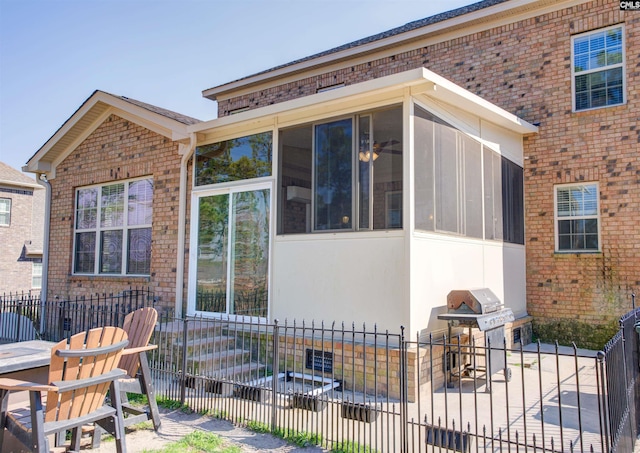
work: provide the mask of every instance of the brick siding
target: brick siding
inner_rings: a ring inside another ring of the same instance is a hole
[[[161,307],[174,308],[176,280],[176,258],[178,239],[178,223],[180,159],[177,149],[178,145],[167,138],[122,118],[112,115],[57,166],[56,178],[51,180],[52,194],[50,233],[49,282],[48,297],[73,297],[99,293],[114,293],[127,289],[131,286],[151,286]],[[72,270],[75,194],[75,189],[84,186],[134,178],[150,175],[154,181],[151,267],[151,277],[93,276],[72,275]]]

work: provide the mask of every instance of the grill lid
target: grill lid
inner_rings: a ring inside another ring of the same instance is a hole
[[[447,302],[448,312],[479,314],[486,314],[496,312],[502,309],[503,305],[496,295],[489,288],[479,288],[481,289],[459,290],[454,290],[449,293],[447,297]]]
[[[438,315],[438,318],[449,322],[450,326],[465,326],[478,328],[482,331],[489,330],[503,326],[507,323],[513,322],[515,318],[511,309],[505,308],[501,302],[489,288],[482,288],[481,289],[463,290],[455,290],[450,292],[447,297],[447,301],[448,313]]]

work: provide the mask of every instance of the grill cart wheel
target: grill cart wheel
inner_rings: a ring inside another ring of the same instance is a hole
[[[508,382],[510,382],[512,378],[512,370],[509,368],[505,368],[504,371],[505,380]]]

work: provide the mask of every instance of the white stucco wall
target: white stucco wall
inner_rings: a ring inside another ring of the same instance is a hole
[[[335,321],[348,323],[355,322],[358,328],[364,323],[371,328],[377,323],[378,328],[398,332],[401,325],[408,325],[409,317],[408,289],[406,284],[407,260],[405,256],[405,238],[403,231],[317,234],[311,235],[280,236],[275,239],[273,250],[273,274],[271,298],[271,319],[289,319],[330,322]]]
[[[437,319],[437,314],[446,313],[447,294],[452,290],[481,288],[485,287],[490,288],[507,307],[512,308],[516,317],[526,315],[525,296],[525,273],[524,246],[504,244],[498,242],[475,240],[430,233],[416,232],[411,244],[411,321],[408,333],[413,334],[446,330],[447,323]]]

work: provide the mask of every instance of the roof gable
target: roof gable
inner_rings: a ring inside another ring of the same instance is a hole
[[[186,141],[190,138],[186,128],[201,121],[178,113],[122,96],[116,96],[102,91],[96,90],[28,161],[26,167],[27,171],[38,173],[45,173],[55,178],[55,167],[112,114],[137,124],[166,137],[174,141]]]

